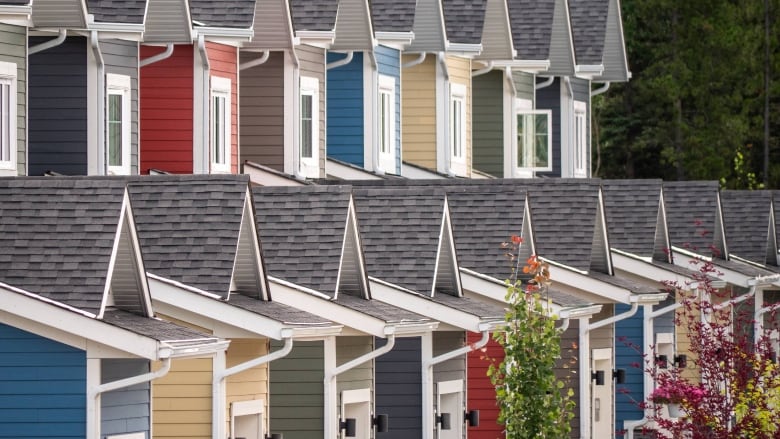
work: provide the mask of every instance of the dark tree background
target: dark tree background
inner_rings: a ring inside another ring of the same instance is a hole
[[[607,178],[639,178],[658,177],[670,180],[717,179],[728,188],[756,188],[766,180],[767,187],[780,188],[780,56],[779,39],[774,27],[780,0],[622,0],[624,28],[632,79],[624,84],[613,84],[609,91],[593,99],[593,128],[594,175]],[[764,105],[767,91],[770,101],[769,173],[764,174]],[[778,78],[765,87],[765,69],[777,73]],[[764,40],[768,28],[769,44]],[[769,58],[764,54],[768,46]]]

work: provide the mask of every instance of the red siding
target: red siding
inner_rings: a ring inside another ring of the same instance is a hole
[[[468,427],[468,439],[501,439],[505,437],[502,426],[497,423],[498,413],[499,412],[494,387],[487,376],[487,372],[490,361],[485,358],[495,359],[498,363],[504,359],[504,352],[500,345],[491,339],[486,347],[481,350],[469,353],[467,361],[468,367],[468,394],[468,401],[467,406],[468,410],[480,410],[480,427]],[[482,334],[474,333],[468,333],[468,343],[478,342]]]
[[[148,174],[150,167],[172,172],[189,174],[193,172],[193,47],[189,45],[176,45],[172,56],[164,60],[140,68],[140,153],[141,173]],[[141,45],[141,60],[162,52],[164,48]]]
[[[234,175],[238,173],[238,103],[237,71],[238,55],[237,48],[231,46],[215,43],[207,42],[206,47],[210,63],[211,75],[230,79],[231,83],[231,155],[231,171]]]

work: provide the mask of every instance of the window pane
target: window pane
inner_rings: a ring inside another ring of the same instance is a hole
[[[218,96],[213,96],[212,109],[212,152],[213,162],[216,164],[224,164],[224,97]]]
[[[312,115],[313,97],[310,95],[301,95],[301,157],[306,158],[313,158],[313,147],[312,143],[313,137]]]
[[[123,166],[122,159],[123,154],[122,147],[122,94],[109,94],[108,99],[108,136],[109,166]]]
[[[461,129],[462,125],[461,112],[461,108],[462,102],[455,98],[452,102],[452,153],[453,157],[462,157],[462,140]]]
[[[526,130],[527,115],[519,114],[517,116],[517,167],[530,167],[530,161],[526,158],[529,154],[528,147],[526,143],[527,129]]]
[[[548,146],[549,142],[548,133],[548,114],[537,114],[535,117],[535,137],[536,141],[535,162],[535,167],[544,168],[549,167],[549,151]]]
[[[11,115],[10,102],[10,84],[2,84],[0,87],[0,161],[11,161],[11,150],[12,146],[10,140],[11,136],[10,129],[10,119]]]
[[[387,93],[381,92],[380,95],[380,116],[379,114],[380,122],[380,128],[379,132],[380,150],[383,153],[388,153],[388,145],[389,141],[388,137],[388,124],[387,119],[389,115],[388,112],[388,97]]]

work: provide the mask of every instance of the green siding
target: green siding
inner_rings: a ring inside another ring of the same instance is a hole
[[[472,78],[473,96],[473,168],[498,177],[503,177],[503,145],[504,141],[503,112],[504,103],[503,94],[503,85],[504,75],[502,71],[495,70],[485,74]]]
[[[17,167],[18,175],[26,175],[26,152],[27,128],[26,123],[27,119],[26,115],[27,89],[27,63],[26,58],[27,32],[27,28],[23,26],[17,26],[5,24],[0,24],[0,57],[0,61],[13,63],[17,63]]]
[[[323,342],[295,342],[292,351],[285,357],[270,363],[270,432],[283,434],[286,439],[306,439],[323,436],[324,432],[323,418],[324,406],[324,368],[323,364],[324,352]],[[272,341],[272,350],[279,349],[283,344],[278,341]]]
[[[516,98],[534,101],[535,94],[534,89],[535,76],[529,73],[517,71],[513,71],[512,74],[516,92]]]

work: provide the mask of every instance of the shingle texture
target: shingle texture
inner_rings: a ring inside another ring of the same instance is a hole
[[[374,300],[366,300],[353,296],[340,294],[335,302],[350,309],[351,309],[373,317],[391,324],[412,323],[418,323],[430,321],[430,319],[400,308],[381,302]]]
[[[723,190],[721,194],[721,202],[724,221],[724,227],[729,253],[759,264],[766,264],[767,260],[768,233],[769,229],[771,205],[771,193],[767,191]]]
[[[97,314],[101,304],[111,255],[120,215],[125,185],[120,180],[46,177],[42,178],[26,178],[0,179],[0,281],[85,311]]]
[[[239,294],[230,294],[229,304],[277,321],[281,322],[288,325],[308,327],[315,326],[332,326],[332,323],[328,320],[312,314],[277,302],[260,300]]]
[[[620,276],[613,276],[595,271],[591,271],[588,276],[606,283],[612,285],[628,290],[633,293],[640,294],[652,294],[661,292],[662,286],[658,284],[658,287],[650,287],[642,284],[636,283]]]
[[[778,272],[777,267],[770,266],[765,268],[760,267],[740,261],[732,260],[726,260],[717,258],[713,258],[713,262],[716,271],[720,268],[727,269],[737,272],[745,276],[751,277],[766,276],[770,276]],[[718,276],[717,271],[714,276]]]
[[[103,319],[107,323],[158,341],[181,341],[214,338],[210,335],[200,332],[165,321],[154,318],[143,317],[129,312],[118,310],[105,311]]]
[[[517,59],[526,60],[544,60],[549,58],[550,45],[555,4],[555,0],[507,0],[514,46],[517,53]]]
[[[314,186],[305,188],[297,187],[258,187],[252,188],[258,228],[265,258],[267,274],[333,296],[335,292],[349,203],[350,188],[346,186]]]
[[[189,0],[191,19],[210,27],[236,28],[245,29],[251,28],[253,24],[255,5],[255,0],[222,0],[218,1],[206,0]]]
[[[570,13],[575,55],[577,64],[592,65],[602,64],[606,31],[606,24],[609,6],[609,0],[568,0]]]
[[[602,183],[610,243],[611,247],[644,257],[651,257],[653,253],[662,186],[661,180],[604,180]]]
[[[416,0],[371,0],[370,5],[374,30],[380,32],[411,32],[413,27],[415,15]]]
[[[290,0],[290,7],[294,31],[334,31],[338,6],[338,0]]]
[[[483,320],[502,320],[506,312],[504,308],[500,306],[491,304],[487,302],[466,297],[457,297],[447,294],[437,294],[430,300],[478,317]]]
[[[717,212],[718,183],[714,181],[692,181],[690,182],[667,182],[663,183],[664,195],[671,245],[682,248],[689,248],[702,254],[710,255],[714,240]]]
[[[5,5],[19,6],[23,6],[31,4],[31,0],[3,0],[5,1],[0,1],[0,4]]]
[[[248,182],[247,176],[226,176],[214,177],[192,176],[166,176],[154,179],[145,179],[131,182],[128,186],[142,252],[147,271],[215,294],[226,295],[229,290]]]
[[[146,7],[146,0],[87,0],[87,6],[88,12],[93,15],[95,22],[131,24],[143,24]]]
[[[476,44],[481,43],[487,0],[441,0],[447,36],[448,40],[453,43]]]

